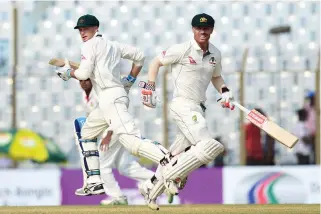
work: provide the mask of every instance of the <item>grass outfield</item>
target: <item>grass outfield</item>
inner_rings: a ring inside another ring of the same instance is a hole
[[[320,213],[320,205],[319,204],[315,205],[191,205],[165,206],[161,206],[159,211],[153,211],[145,206],[116,206],[112,207],[100,206],[72,206],[40,207],[0,207],[0,213],[4,213],[8,214],[13,213],[31,213],[35,214],[56,213],[75,213],[79,214],[102,213],[128,213],[133,214],[156,213],[177,214],[181,213],[202,214],[207,214],[211,213],[220,214],[252,214],[256,213],[261,214],[304,214],[302,213],[316,214]]]

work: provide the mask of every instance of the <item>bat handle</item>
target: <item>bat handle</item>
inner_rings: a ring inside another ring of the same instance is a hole
[[[235,101],[232,102],[232,103],[241,110],[247,114],[250,113],[250,110],[249,110],[237,102]]]
[[[250,110],[249,110],[237,102],[236,101],[232,101],[233,104],[241,110],[247,114],[250,113]],[[218,102],[223,98],[220,98],[216,101]]]

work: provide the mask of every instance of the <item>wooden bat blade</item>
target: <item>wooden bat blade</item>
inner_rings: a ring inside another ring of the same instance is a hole
[[[272,137],[281,143],[289,148],[293,148],[295,146],[299,139],[295,136],[279,126],[275,123],[271,121],[268,120],[262,127],[262,131],[263,130]]]
[[[52,58],[49,62],[49,64],[54,66],[63,67],[65,64],[65,60],[63,59],[56,58]],[[79,63],[74,62],[70,61],[69,62],[69,63],[71,67],[71,68],[75,69],[75,70],[79,68]]]
[[[248,113],[246,118],[255,125],[264,131],[272,137],[281,143],[289,148],[293,148],[298,141],[299,139],[295,136],[279,126],[275,123],[271,121],[263,115],[257,111],[253,109]]]

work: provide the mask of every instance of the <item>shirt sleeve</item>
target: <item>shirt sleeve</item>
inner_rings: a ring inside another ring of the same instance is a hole
[[[221,76],[222,69],[221,60],[221,54],[219,51],[219,56],[217,60],[216,58],[216,65],[213,73],[213,77],[216,77]]]
[[[121,58],[132,60],[136,66],[143,66],[145,58],[145,56],[143,52],[139,49],[133,46],[125,44],[117,43],[117,45],[120,50],[121,54]]]
[[[89,78],[94,69],[95,63],[95,57],[94,44],[96,43],[89,41],[91,42],[85,42],[82,48],[81,49],[81,60],[79,68],[75,71],[75,76],[76,76],[78,80],[85,80]]]
[[[177,44],[172,46],[166,50],[162,51],[158,56],[159,61],[164,65],[169,65],[177,63],[184,57],[186,50],[185,46],[182,44]]]

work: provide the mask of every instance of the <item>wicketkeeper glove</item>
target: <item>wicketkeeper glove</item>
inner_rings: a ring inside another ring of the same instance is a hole
[[[158,99],[155,90],[155,85],[153,84],[147,83],[143,81],[140,81],[138,86],[142,89],[141,92],[141,97],[142,103],[146,106],[150,107],[151,108],[156,108],[156,106]]]
[[[123,84],[125,91],[126,89],[127,94],[128,94],[130,89],[135,82],[136,80],[136,78],[130,75],[126,76],[128,77],[123,77],[121,80],[122,86]]]
[[[221,102],[221,106],[224,108],[231,108],[229,109],[234,110],[235,106],[233,103],[234,99],[234,98],[231,91],[226,87],[223,87],[222,90],[221,98],[219,99]]]
[[[70,73],[71,73],[72,70],[70,66],[69,62],[66,58],[65,60],[65,65],[62,67],[58,67],[56,68],[56,72],[59,77],[65,81],[68,81],[71,77]]]

